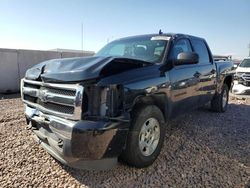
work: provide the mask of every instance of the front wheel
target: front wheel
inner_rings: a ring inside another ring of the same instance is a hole
[[[128,164],[135,167],[140,168],[146,167],[152,164],[160,153],[163,143],[165,135],[165,129],[166,129],[163,115],[160,109],[154,105],[150,105],[143,108],[138,109],[133,116],[134,117],[132,121],[130,130],[128,135],[126,147],[121,156],[121,159]]]
[[[223,84],[221,93],[220,94],[216,94],[212,100],[211,103],[211,108],[213,111],[220,112],[225,112],[227,109],[229,97],[229,89],[227,85],[228,84]]]

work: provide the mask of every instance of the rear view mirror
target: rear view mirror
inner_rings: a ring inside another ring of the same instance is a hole
[[[174,60],[174,64],[177,65],[193,64],[195,64],[199,62],[199,57],[197,53],[189,52],[181,52],[183,53],[179,53],[176,60]]]

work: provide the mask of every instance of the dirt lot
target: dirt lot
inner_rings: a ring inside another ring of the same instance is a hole
[[[40,146],[36,144],[32,137],[30,131],[25,129],[25,121],[23,113],[23,107],[20,99],[6,99],[0,101],[0,187],[46,186],[49,187],[111,187],[151,187],[155,186],[170,187],[246,187],[250,186],[250,100],[239,100],[231,99],[227,113],[221,114],[213,113],[204,108],[192,112],[170,122],[167,134],[170,138],[165,140],[164,147],[160,156],[151,167],[144,169],[136,169],[127,167],[126,165],[120,164],[114,169],[106,172],[92,172],[74,169],[64,166],[57,162],[44,151]]]

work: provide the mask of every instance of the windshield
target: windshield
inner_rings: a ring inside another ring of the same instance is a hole
[[[244,59],[239,66],[240,67],[250,67],[250,59]]]
[[[152,37],[146,36],[148,37],[136,37],[124,39],[117,40],[110,43],[103,47],[96,55],[97,56],[115,56],[128,58],[132,58],[150,62],[155,63],[160,62],[163,56],[169,37],[165,36],[158,36]]]

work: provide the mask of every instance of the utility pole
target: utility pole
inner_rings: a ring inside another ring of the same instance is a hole
[[[81,48],[83,52],[83,23],[81,23]]]
[[[107,43],[108,43],[113,40],[114,36],[109,37],[107,39]]]
[[[248,46],[249,50],[249,58],[250,56],[250,42]]]

